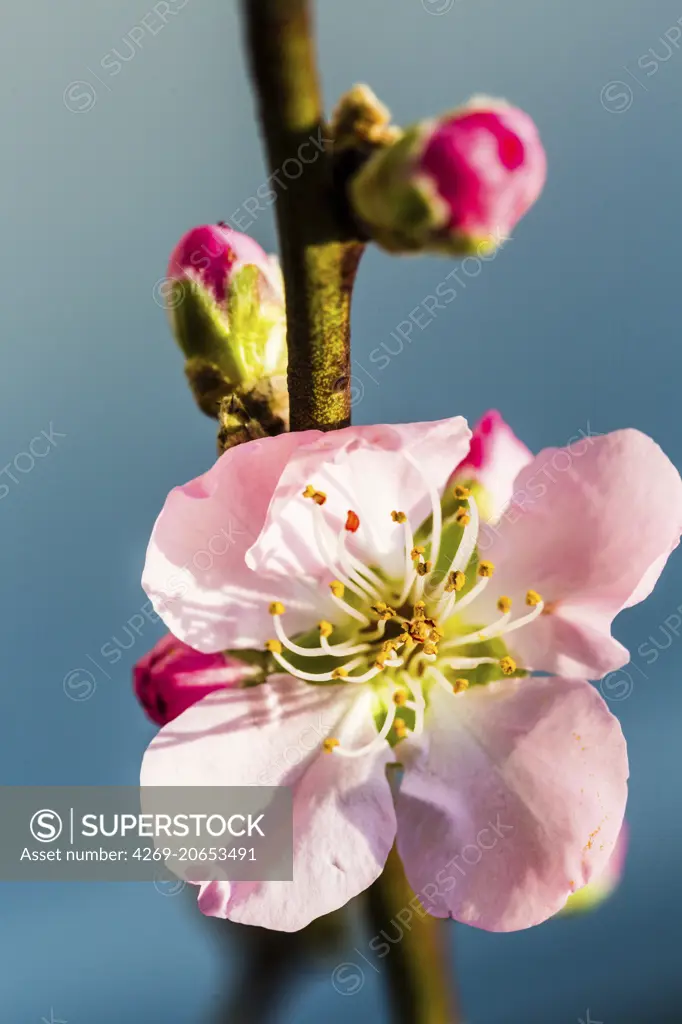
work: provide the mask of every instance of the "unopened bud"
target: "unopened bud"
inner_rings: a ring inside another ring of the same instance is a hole
[[[355,211],[374,241],[393,252],[435,252],[460,255],[490,253],[508,238],[510,231],[538,198],[546,178],[546,155],[533,120],[522,111],[500,101],[477,96],[466,105],[436,120],[425,121],[408,129],[394,145],[374,153],[350,182],[350,197]]]

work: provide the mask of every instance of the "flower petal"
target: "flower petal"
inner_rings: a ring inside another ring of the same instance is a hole
[[[481,548],[497,567],[495,586],[486,592],[486,601],[503,592],[523,603],[523,594],[529,587],[540,592],[546,604],[545,613],[532,624],[513,633],[513,649],[524,666],[567,675],[580,673],[594,679],[627,663],[628,652],[611,637],[610,626],[618,612],[647,596],[682,532],[682,481],[676,468],[652,440],[636,430],[624,430],[601,436],[594,436],[563,449],[545,449],[516,479],[513,502],[499,524],[481,538]],[[481,604],[482,615],[490,614]]]
[[[533,460],[533,453],[517,436],[498,411],[490,410],[481,419],[474,428],[468,455],[459,465],[453,474],[452,481],[474,479],[485,490],[483,511],[485,518],[493,522],[498,520],[506,507],[512,499],[515,479],[520,471]]]
[[[384,566],[389,572],[400,572],[404,563],[404,531],[391,520],[391,510],[406,512],[415,530],[431,511],[428,485],[440,495],[454,466],[467,454],[471,434],[463,417],[445,420],[401,425],[351,427],[329,433],[297,448],[281,477],[262,532],[246,559],[259,572],[301,573],[312,578],[332,578],[339,567],[321,551],[315,540],[314,516],[320,513],[314,502],[301,497],[303,489],[309,484],[328,495],[322,511],[330,536],[338,533],[344,525],[349,508],[359,516],[360,528],[351,538],[350,549],[367,564]]]
[[[492,931],[518,930],[540,923],[563,907],[569,895],[604,869],[620,832],[627,795],[627,753],[620,726],[594,687],[582,680],[532,678],[490,684],[453,697],[439,689],[433,690],[423,742],[405,741],[404,775],[397,801],[399,850],[410,883],[426,909],[438,917],[450,917]]]
[[[244,555],[261,530],[269,504],[282,471],[294,451],[319,435],[317,431],[281,434],[228,449],[206,473],[170,493],[154,527],[148,548],[142,583],[155,609],[173,634],[197,650],[208,653],[232,647],[261,646],[273,629],[268,611],[270,600],[286,600],[292,614],[293,628],[308,627],[315,621],[313,596],[294,579],[270,581],[258,577],[245,564]]]
[[[388,744],[368,755],[351,759],[322,751],[323,739],[352,728],[351,743],[360,747],[378,735],[368,705],[372,694],[363,687],[360,693],[350,685],[307,687],[286,676],[275,676],[266,685],[207,696],[160,732],[146,752],[141,773],[142,786],[245,786],[283,785],[292,788],[294,823],[294,882],[215,882],[201,890],[201,909],[207,913],[275,930],[294,931],[341,906],[369,886],[381,872],[395,836],[395,813],[385,769],[392,756]]]

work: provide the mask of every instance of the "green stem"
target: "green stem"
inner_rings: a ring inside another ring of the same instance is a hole
[[[458,1024],[462,1021],[454,984],[454,971],[448,961],[446,941],[452,926],[425,913],[406,880],[402,863],[394,847],[382,875],[369,890],[368,899],[370,924],[373,935],[381,937],[382,930],[392,941],[390,951],[380,963],[387,976],[388,987],[392,1003],[394,1024]],[[401,930],[402,938],[396,941]]]
[[[247,45],[270,169],[269,187],[277,194],[276,209],[286,293],[289,364],[288,375],[292,430],[315,428],[326,430],[347,426],[350,421],[350,307],[352,287],[364,244],[349,236],[334,189],[331,158],[315,59],[310,0],[242,0],[247,32]]]

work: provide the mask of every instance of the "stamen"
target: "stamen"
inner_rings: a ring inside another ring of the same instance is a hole
[[[327,638],[332,634],[333,630],[333,625],[329,622],[323,619],[318,625],[318,627],[321,638]]]
[[[323,748],[326,753],[331,753],[340,746],[339,740],[333,737],[329,737],[323,741]]]
[[[425,702],[421,685],[417,678],[413,678],[404,672],[403,677],[408,676],[409,682],[414,698],[414,702],[411,702],[407,705],[415,712],[415,721],[413,733],[416,737],[423,733],[424,726]]]
[[[455,679],[452,685],[452,689],[455,694],[463,692],[469,688],[469,680],[463,677]]]
[[[393,696],[393,700],[395,704],[399,707],[407,705],[408,699],[408,694],[406,690],[399,689],[394,692]]]
[[[282,644],[279,640],[271,639],[264,644],[266,650],[276,655],[282,653],[283,648]]]
[[[434,486],[424,473],[420,465],[410,452],[406,452],[405,457],[417,470],[420,474],[429,494],[432,508],[431,552],[431,560],[433,565],[437,566],[440,549],[442,530],[442,513],[440,497]]]
[[[341,598],[333,591],[331,593],[332,599],[337,606],[357,621],[361,622],[363,625],[368,626],[371,624],[370,619],[361,612],[357,610]]]
[[[330,682],[335,679],[345,678],[350,670],[357,667],[364,662],[362,657],[356,658],[349,662],[344,666],[325,673],[310,673],[297,668],[285,659],[280,652],[272,650],[273,657],[279,665],[293,676],[307,682]]]
[[[535,607],[541,604],[544,604],[543,600],[540,594],[536,591],[531,589],[527,592],[526,597],[526,604],[531,607]]]
[[[309,484],[302,493],[302,497],[312,499],[317,505],[321,506],[324,505],[327,500],[327,496],[324,492],[316,490],[313,486]]]
[[[441,659],[442,663],[455,670],[463,670],[474,669],[485,664],[499,664],[499,659],[490,657],[472,658],[460,657],[462,658],[451,658]]]
[[[471,521],[471,517],[469,511],[463,507],[456,511],[454,519],[457,523],[463,527],[465,527],[469,525]]]
[[[456,571],[448,573],[447,581],[444,588],[445,592],[458,592],[462,590],[466,584],[466,575],[460,571]]]
[[[453,490],[453,494],[458,500],[462,500],[470,498],[471,493],[470,489],[465,486],[461,485],[456,485]]]
[[[395,511],[395,510],[391,512],[391,517],[393,522],[403,524],[407,521],[407,517],[405,513],[401,511]]]
[[[324,623],[324,627],[329,627],[329,631],[324,637],[320,628],[321,646],[316,648],[307,648],[299,645],[292,641],[285,632],[278,613],[275,613],[273,620],[275,629],[280,645],[280,650],[276,653],[282,653],[282,645],[288,650],[300,656],[314,658],[328,656],[343,657],[364,652],[370,649],[370,644],[364,643],[353,646],[347,642],[332,646],[326,641],[326,637],[331,633],[331,623]]]
[[[477,504],[472,494],[467,499],[470,517],[469,521],[465,526],[460,542],[448,570],[448,574],[445,579],[436,590],[433,596],[435,600],[442,596],[446,584],[456,572],[465,573],[475,549],[478,537],[480,520]],[[449,614],[451,614],[452,605],[448,604]]]
[[[382,747],[394,723],[397,709],[396,704],[391,700],[389,704],[384,722],[381,729],[375,738],[371,742],[360,748],[353,749],[344,747],[340,744],[334,748],[334,753],[338,756],[342,756],[350,758],[357,758],[373,752]]]
[[[490,578],[494,574],[495,568],[494,563],[487,561],[481,561],[479,564],[477,572],[478,572],[479,577],[486,578]]]
[[[274,616],[278,616],[285,613],[285,607],[280,601],[275,601],[270,604],[269,609],[269,613]]]
[[[506,596],[502,596],[498,599],[497,606],[498,610],[504,614],[510,612],[512,607],[512,601],[510,597]]]
[[[347,517],[344,529],[349,532],[356,533],[360,525],[360,520],[357,514],[353,510],[348,510]]]
[[[402,606],[407,600],[412,589],[416,576],[416,571],[413,561],[423,553],[424,548],[414,548],[414,540],[412,530],[409,521],[406,517],[403,523],[404,531],[405,553],[405,562],[403,587],[397,602],[398,606]]]
[[[513,658],[508,656],[500,659],[500,668],[505,676],[511,676],[516,671],[517,667],[516,663]]]

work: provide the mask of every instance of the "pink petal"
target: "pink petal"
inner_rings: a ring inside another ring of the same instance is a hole
[[[405,772],[398,798],[398,846],[411,886],[429,912],[494,931],[518,930],[542,922],[563,907],[569,895],[589,882],[607,863],[621,829],[627,795],[627,753],[620,726],[596,690],[584,680],[530,678],[490,684],[453,697],[437,688],[433,692],[422,746],[406,740]]]
[[[482,551],[497,567],[494,586],[486,591],[486,598],[508,593],[521,608],[527,588],[538,590],[549,608],[535,623],[512,634],[512,649],[524,666],[565,675],[578,673],[594,678],[616,669],[628,661],[627,651],[611,637],[611,623],[618,612],[647,595],[679,539],[682,528],[682,482],[677,470],[654,441],[636,430],[626,430],[589,438],[563,449],[547,449],[519,474],[514,489],[514,501],[501,520],[481,541]]]
[[[206,913],[276,930],[293,931],[338,908],[369,886],[381,872],[395,836],[395,813],[385,769],[392,756],[387,744],[372,754],[352,759],[323,752],[322,743],[328,736],[338,736],[348,712],[361,713],[351,740],[359,747],[377,737],[370,709],[356,703],[372,697],[365,687],[360,693],[350,685],[314,687],[300,684],[289,676],[275,676],[265,685],[208,696],[163,729],[148,748],[141,768],[142,786],[235,786],[282,785],[292,788],[294,811],[294,882],[215,882],[201,891],[201,908]]]
[[[319,512],[312,501],[301,498],[301,491],[309,484],[328,495],[323,508],[325,521],[335,536],[343,526],[350,509],[358,515],[361,524],[351,539],[350,549],[368,564],[381,565],[391,571],[400,571],[404,563],[404,532],[391,518],[391,510],[406,512],[415,530],[431,510],[427,487],[432,486],[440,496],[452,469],[468,452],[470,434],[464,418],[456,417],[447,420],[401,425],[351,427],[324,435],[298,448],[282,474],[262,534],[246,556],[251,566],[261,572],[301,573],[314,578],[332,579],[335,571],[329,558],[323,558],[314,539],[313,516]]]
[[[496,522],[512,498],[515,479],[520,471],[533,460],[533,454],[527,446],[517,438],[512,429],[497,410],[489,410],[474,427],[469,453],[456,469],[452,481],[473,479],[485,489],[485,518]]]
[[[158,641],[154,648],[138,661],[134,669],[134,686],[136,695],[149,717],[159,725],[165,725],[208,694],[217,690],[239,686],[250,676],[251,670],[242,662],[224,656],[220,653],[212,654],[203,654],[191,648],[171,634],[167,634]]]
[[[173,634],[196,649],[208,653],[232,647],[260,646],[271,635],[272,625],[268,609],[271,600],[288,600],[294,629],[301,621],[306,628],[310,625],[310,594],[301,593],[296,579],[269,581],[254,574],[245,564],[244,555],[261,530],[274,490],[288,460],[296,449],[318,435],[316,431],[283,434],[231,448],[203,475],[171,491],[153,529],[148,549],[142,583],[155,609]],[[305,608],[302,618],[296,609]]]

